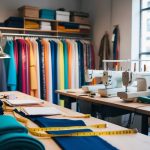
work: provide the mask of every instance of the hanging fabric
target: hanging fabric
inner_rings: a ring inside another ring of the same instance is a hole
[[[113,59],[115,60],[119,60],[120,56],[120,32],[119,27],[120,26],[116,25],[113,31],[113,41],[112,39],[113,43]],[[119,68],[119,65],[121,65],[117,62],[113,64],[114,69],[115,68]]]
[[[103,62],[104,59],[110,59],[111,54],[110,45],[109,34],[106,32],[102,38],[100,44],[99,53],[98,54],[100,58],[99,63],[99,69],[104,69]]]
[[[28,38],[22,39],[24,38],[18,38],[14,40],[10,40],[6,42],[6,46],[7,50],[5,51],[12,57],[8,62],[7,60],[3,69],[6,69],[7,86],[11,90],[17,90],[45,100],[50,101],[55,104],[58,104],[59,102],[57,94],[54,92],[57,90],[69,89],[73,88],[74,89],[81,88],[85,83],[84,75],[85,69],[94,69],[95,67],[94,50],[90,41],[65,39],[61,40],[57,39],[48,39],[44,38],[42,39]],[[13,76],[11,76],[11,72],[13,72]]]

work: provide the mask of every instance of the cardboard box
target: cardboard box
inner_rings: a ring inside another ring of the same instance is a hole
[[[72,22],[84,24],[89,24],[90,20],[89,22],[89,18],[85,17],[73,16],[72,15],[71,20]]]
[[[30,6],[24,6],[19,8],[18,7],[19,15],[22,17],[28,17],[35,18],[39,18],[39,8]]]

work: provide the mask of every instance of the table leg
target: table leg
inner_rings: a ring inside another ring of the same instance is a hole
[[[147,135],[148,135],[148,116],[146,115],[142,115],[142,122],[141,133]]]

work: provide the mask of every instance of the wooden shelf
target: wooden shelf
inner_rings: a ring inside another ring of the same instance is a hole
[[[69,21],[70,22],[66,21],[62,21],[56,20],[47,19],[35,18],[31,18],[25,17],[24,20],[28,20],[39,21],[51,22],[58,23],[69,23],[74,24],[83,25],[92,26],[89,24],[80,23]]]

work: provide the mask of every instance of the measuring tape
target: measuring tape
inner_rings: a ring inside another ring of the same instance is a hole
[[[78,132],[67,134],[49,134],[43,133],[41,132],[50,131],[61,131],[70,130],[81,129],[98,128],[106,128],[106,124],[95,124],[97,125],[85,126],[77,126],[61,127],[51,127],[39,128],[41,127],[37,128],[31,128],[27,126],[29,132],[33,135],[39,137],[47,138],[58,137],[81,136],[104,136],[115,135],[119,135],[136,134],[138,132],[137,129],[133,129],[117,130],[110,131],[90,132]],[[17,120],[26,124],[26,126],[29,120],[23,117],[18,117],[14,111],[13,113],[14,115]]]
[[[35,131],[31,131],[29,130],[30,133],[35,136],[40,137],[50,138],[55,137],[69,137],[78,136],[76,137],[81,136],[87,137],[90,136],[104,136],[117,135],[121,135],[136,134],[138,132],[137,129],[127,129],[125,130],[108,131],[92,132],[93,131],[89,132],[78,132],[66,134],[50,134],[40,133]]]

